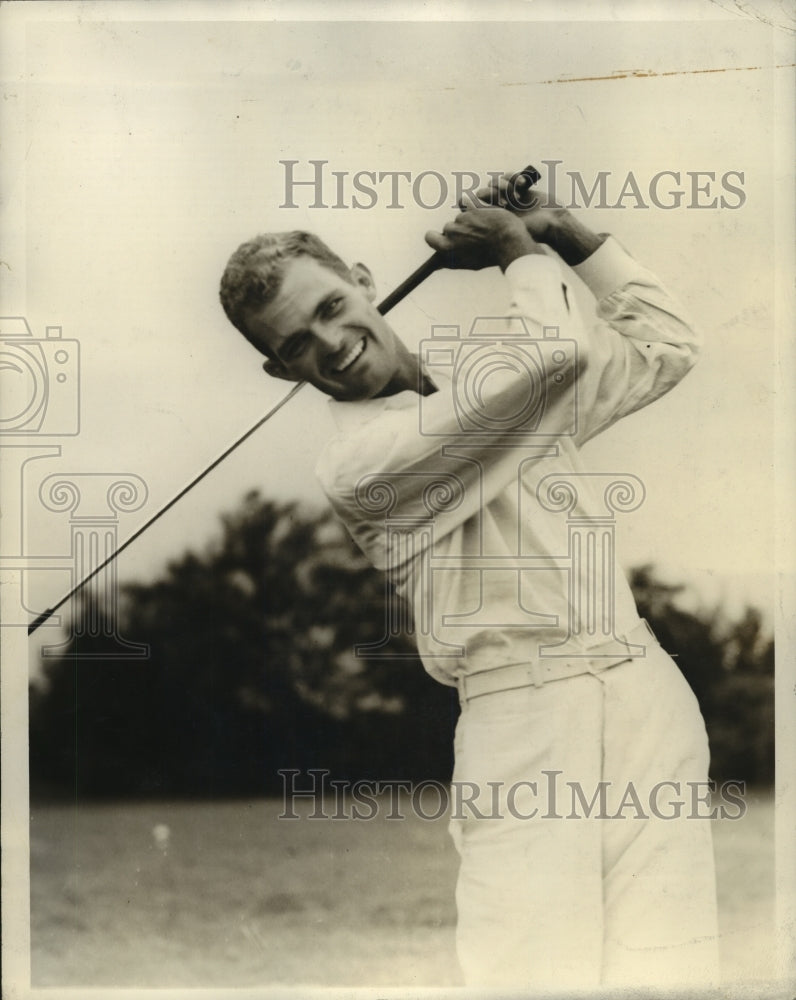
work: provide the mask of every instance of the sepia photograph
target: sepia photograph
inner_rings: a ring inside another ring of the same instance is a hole
[[[161,996],[368,997],[710,997],[791,1000],[796,986],[794,519],[796,428],[794,321],[794,6],[778,0],[552,4],[522,0],[371,3],[20,1],[0,5],[0,191],[0,571],[3,997]]]

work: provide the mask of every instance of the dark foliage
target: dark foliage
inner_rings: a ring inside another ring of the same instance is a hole
[[[333,779],[447,779],[450,775],[452,734],[458,709],[454,693],[429,679],[406,637],[392,637],[384,659],[367,660],[353,655],[354,644],[378,642],[385,633],[385,585],[381,574],[371,568],[330,515],[310,516],[293,505],[277,505],[251,493],[237,512],[224,518],[221,539],[202,556],[190,553],[169,565],[162,580],[127,588],[121,633],[151,646],[146,662],[102,660],[102,640],[72,639],[61,658],[44,664],[46,687],[31,689],[31,778],[40,792],[88,795],[223,795],[281,791],[280,768],[325,768]]]
[[[310,515],[295,505],[274,504],[254,493],[222,521],[221,538],[203,554],[188,553],[170,564],[157,582],[125,588],[121,634],[151,647],[146,661],[104,659],[101,639],[72,637],[59,659],[44,661],[44,685],[31,688],[30,765],[34,792],[83,796],[244,795],[281,791],[280,768],[326,769],[331,779],[449,779],[452,765],[452,737],[458,710],[454,692],[428,678],[407,636],[391,636],[386,657],[364,659],[353,654],[355,644],[378,642],[385,634],[385,585],[330,515]],[[647,566],[634,572],[632,582],[641,610],[688,677],[702,705],[711,738],[714,777],[769,783],[773,776],[773,643],[763,635],[760,614],[750,609],[740,621],[723,624],[718,613],[702,617],[682,611],[676,601],[679,588],[664,586]]]
[[[727,621],[719,609],[699,614],[683,610],[676,601],[684,587],[665,584],[656,579],[650,566],[633,570],[630,579],[640,614],[648,620],[664,649],[673,655],[699,701],[710,740],[712,777],[718,781],[736,779],[755,784],[771,784],[774,779],[774,640],[764,632],[761,612],[748,606],[740,620]]]

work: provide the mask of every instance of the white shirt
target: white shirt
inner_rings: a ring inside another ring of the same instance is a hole
[[[409,389],[389,397],[350,403],[330,402],[339,430],[323,451],[315,471],[335,511],[375,567],[386,570],[399,591],[413,606],[418,650],[428,672],[443,683],[456,684],[456,676],[549,655],[580,654],[630,630],[638,617],[624,573],[614,565],[612,511],[640,502],[643,486],[632,478],[611,493],[609,478],[585,472],[578,447],[620,418],[648,404],[672,388],[693,365],[699,341],[680,308],[658,280],[610,238],[575,270],[598,299],[598,324],[587,333],[567,291],[565,270],[558,260],[538,253],[518,258],[505,270],[512,301],[506,317],[475,328],[470,336],[426,340],[423,366],[440,391],[424,397]]]

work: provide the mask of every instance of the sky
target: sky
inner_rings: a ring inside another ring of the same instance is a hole
[[[698,580],[705,601],[727,597],[766,605],[775,553],[776,234],[779,222],[775,95],[783,74],[769,26],[728,16],[694,25],[683,21],[345,22],[221,21],[209,20],[29,20],[24,35],[24,67],[11,90],[17,130],[5,164],[7,265],[3,272],[3,315],[26,317],[37,340],[54,324],[79,343],[80,433],[36,438],[35,444],[61,445],[61,456],[40,455],[20,485],[20,543],[30,555],[64,554],[69,548],[68,517],[45,509],[37,490],[53,473],[134,474],[147,484],[147,502],[118,521],[121,542],[261,416],[287,389],[262,373],[260,356],[230,327],[217,301],[218,282],[227,258],[239,243],[260,231],[305,228],[319,232],[346,260],[366,262],[384,294],[429,255],[422,235],[453,217],[452,199],[428,209],[404,193],[393,209],[386,184],[372,209],[353,208],[353,175],[360,171],[436,171],[452,183],[453,171],[489,172],[560,159],[559,182],[569,192],[568,172],[579,172],[589,187],[603,170],[611,204],[631,172],[649,207],[625,199],[621,208],[582,208],[580,217],[597,231],[610,231],[675,291],[705,336],[703,360],[672,394],[587,446],[592,468],[637,475],[647,488],[643,507],[619,521],[620,548],[626,565],[654,562],[675,578]],[[324,399],[308,388],[119,559],[119,579],[152,579],[169,559],[209,543],[223,513],[249,490],[319,506],[325,502],[311,471],[331,424]],[[503,278],[494,272],[435,275],[390,316],[394,326],[414,348],[436,323],[464,325],[505,305]],[[295,188],[296,208],[286,207],[284,160],[297,161],[295,177],[312,177],[311,160],[326,160],[326,208],[310,208],[310,188]],[[649,204],[649,180],[662,171],[678,172],[685,197],[673,210]],[[53,571],[30,574],[30,600],[42,606],[61,595],[68,578]],[[690,173],[714,172],[712,189],[696,201],[726,194],[727,207],[694,207]],[[332,170],[344,176],[343,207],[336,208]],[[16,555],[15,524],[5,522],[6,543]],[[741,195],[722,189],[720,178],[729,173]],[[422,189],[427,204],[434,199],[434,180]]]

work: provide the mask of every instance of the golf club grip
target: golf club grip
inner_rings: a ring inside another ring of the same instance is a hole
[[[379,313],[383,315],[387,313],[437,270],[444,266],[442,257],[439,253],[435,253],[429,258],[388,295],[377,307]]]
[[[438,251],[430,257],[386,297],[377,307],[379,313],[383,315],[388,312],[413,291],[432,274],[436,271],[445,267],[445,256]],[[511,182],[513,194],[518,199],[522,196],[516,188],[517,182],[522,179],[527,182],[527,190],[534,186],[541,178],[539,171],[532,165],[528,165],[521,171],[514,175]]]

